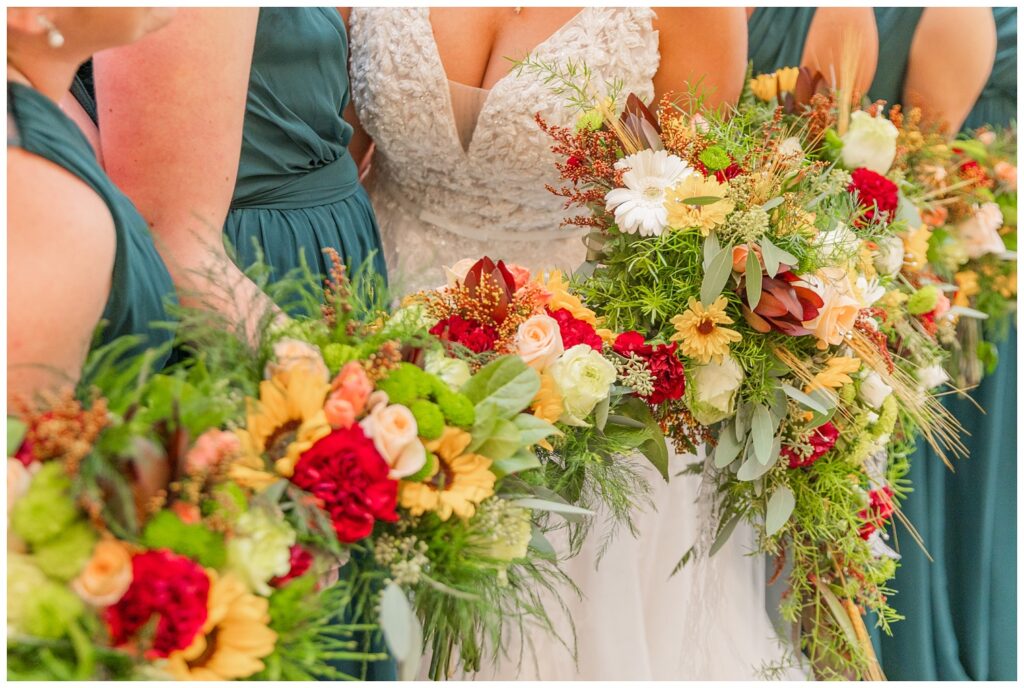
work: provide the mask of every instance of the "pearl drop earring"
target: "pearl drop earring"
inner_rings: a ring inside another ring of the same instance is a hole
[[[47,31],[47,39],[50,47],[56,49],[61,47],[65,44],[65,39],[63,35],[53,23],[53,22],[43,15],[38,15],[37,20],[40,25]]]

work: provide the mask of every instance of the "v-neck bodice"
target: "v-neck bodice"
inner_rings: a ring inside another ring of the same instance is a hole
[[[368,187],[377,210],[391,272],[419,281],[405,286],[435,286],[442,281],[439,271],[436,280],[430,268],[478,253],[488,253],[533,267],[575,267],[583,258],[582,243],[559,224],[566,216],[562,199],[547,191],[544,184],[558,184],[550,142],[533,119],[538,113],[552,124],[571,125],[576,116],[565,96],[555,94],[539,74],[510,72],[473,103],[479,112],[469,137],[455,122],[467,114],[453,107],[452,86],[444,70],[426,8],[354,8],[350,19],[353,99],[361,122],[377,145]],[[614,81],[648,101],[654,97],[653,78],[659,64],[658,41],[650,8],[588,8],[582,10],[531,52],[533,58],[560,65],[584,63],[592,72],[591,84],[599,90]]]

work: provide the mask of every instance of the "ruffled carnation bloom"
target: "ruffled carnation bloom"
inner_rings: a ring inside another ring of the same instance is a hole
[[[72,581],[71,587],[82,600],[95,607],[105,607],[117,603],[128,589],[133,581],[133,568],[131,555],[126,545],[116,539],[103,539],[95,545],[91,558],[77,578]]]
[[[378,452],[372,440],[366,437],[361,427],[355,424],[352,428],[335,430],[317,442],[300,456],[290,481],[320,500],[341,542],[355,542],[369,536],[377,519],[392,522],[397,521],[396,504],[398,483],[389,477],[390,467]]]
[[[740,333],[721,325],[728,325],[734,322],[725,312],[726,300],[720,295],[713,303],[706,307],[692,297],[685,312],[672,318],[672,322],[677,332],[671,336],[670,341],[679,342],[681,352],[686,356],[695,359],[701,364],[705,364],[713,360],[719,362],[728,354],[731,343],[742,340]]]
[[[734,201],[728,197],[729,188],[727,184],[694,173],[668,191],[665,205],[668,215],[668,224],[675,229],[699,229],[704,236],[708,235],[712,229],[724,222],[735,206]]]
[[[892,122],[882,116],[874,117],[865,111],[856,111],[851,114],[849,127],[843,137],[842,158],[843,164],[847,169],[864,168],[879,174],[885,174],[890,168],[896,156],[896,144],[899,132]]]
[[[586,321],[576,318],[568,309],[560,309],[552,311],[549,309],[548,313],[558,324],[563,344],[566,350],[580,344],[585,344],[597,351],[601,351],[603,347],[603,340],[594,327]]]
[[[477,505],[494,493],[495,474],[490,470],[491,460],[484,456],[466,451],[473,438],[470,434],[457,428],[446,427],[441,438],[427,444],[427,449],[437,455],[438,461],[434,463],[432,473],[422,482],[402,482],[400,498],[401,505],[416,517],[426,512],[435,512],[441,520],[446,521],[453,515],[465,519],[473,516]]]
[[[293,370],[302,369],[325,382],[329,379],[330,373],[318,348],[306,342],[291,338],[283,338],[275,343],[273,347],[273,359],[267,363],[264,374],[265,378],[269,379],[278,376],[286,376]]]
[[[492,327],[470,320],[465,319],[458,315],[453,315],[442,320],[430,329],[430,334],[437,336],[442,340],[462,345],[475,353],[482,353],[493,350],[498,338],[498,333]]]
[[[975,212],[966,220],[957,225],[955,236],[969,258],[976,259],[984,255],[992,253],[999,254],[1005,252],[1005,245],[999,231],[1003,224],[1003,215],[997,203],[989,202],[975,207]]]
[[[515,339],[516,352],[525,363],[538,372],[543,370],[553,363],[565,350],[558,321],[546,314],[541,313],[530,317],[519,326]]]
[[[892,219],[898,206],[898,187],[886,177],[862,166],[851,173],[851,182],[847,190],[856,194],[859,205],[866,210],[858,222],[869,223],[879,219],[888,221]]]
[[[409,408],[397,404],[389,405],[379,404],[359,423],[365,435],[372,439],[377,450],[390,467],[389,477],[396,480],[412,475],[420,470],[426,462],[426,452],[418,436],[419,431],[416,420]]]
[[[151,646],[144,652],[149,659],[164,658],[174,652],[189,647],[207,620],[207,600],[209,592],[209,578],[201,566],[188,558],[163,550],[151,550],[132,556],[132,583],[117,603],[107,608],[104,617],[114,646],[122,646],[134,639],[143,628],[148,626],[153,618],[157,619]]]
[[[784,444],[781,449],[781,456],[786,459],[790,468],[797,468],[810,466],[832,449],[838,439],[839,434],[838,430],[830,420],[814,429],[803,439],[804,443],[797,445]]]
[[[680,399],[685,391],[685,375],[683,366],[677,355],[677,344],[654,346],[646,343],[642,335],[634,331],[628,331],[619,335],[613,343],[613,350],[621,356],[628,358],[632,355],[645,361],[651,375],[654,388],[653,393],[644,399],[649,403],[656,405],[668,400]]]
[[[561,393],[564,409],[561,421],[571,425],[586,425],[585,418],[590,415],[596,405],[608,397],[612,385],[618,376],[615,366],[597,351],[584,343],[570,349],[549,368],[550,372]]]
[[[860,302],[854,297],[852,288],[849,282],[849,274],[841,268],[821,268],[814,277],[807,279],[821,296],[823,303],[819,309],[816,317],[803,323],[806,328],[818,338],[818,348],[821,349],[842,344],[846,335],[852,331],[860,310]]]
[[[290,565],[290,549],[296,541],[296,534],[287,521],[263,508],[252,508],[238,518],[232,535],[227,543],[227,565],[252,591],[268,597],[272,591],[269,581],[273,578],[287,573]]]
[[[668,213],[665,205],[667,189],[694,173],[692,168],[682,159],[663,150],[657,151],[646,149],[617,161],[615,167],[625,171],[622,176],[625,187],[611,190],[606,195],[606,210],[615,214],[616,222],[622,232],[637,233],[643,236],[659,236],[668,224]]]
[[[892,517],[895,511],[895,506],[893,500],[893,493],[890,487],[886,486],[879,489],[874,489],[869,492],[869,506],[857,514],[864,522],[858,531],[861,538],[866,540],[878,529],[884,526],[885,522]]]

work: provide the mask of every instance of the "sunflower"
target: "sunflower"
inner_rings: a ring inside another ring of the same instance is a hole
[[[167,671],[178,680],[214,680],[221,681],[245,678],[265,669],[262,659],[273,652],[278,635],[269,628],[268,600],[251,594],[241,580],[232,574],[220,576],[214,571],[207,570],[211,582],[207,605],[207,621],[190,646],[172,653],[167,660]]]
[[[712,228],[723,223],[735,206],[734,201],[727,197],[729,189],[728,185],[698,174],[692,174],[667,192],[665,204],[668,214],[668,221],[670,226],[677,229],[699,228],[703,235],[707,236]]]
[[[490,471],[491,460],[486,457],[465,451],[472,440],[471,434],[453,427],[446,427],[441,438],[426,444],[427,450],[434,453],[439,459],[434,465],[431,475],[423,482],[401,482],[399,504],[417,517],[428,511],[435,511],[442,520],[448,520],[453,513],[461,518],[471,518],[475,512],[476,505],[494,493],[495,474]]]
[[[713,360],[720,363],[729,350],[730,344],[741,340],[741,335],[735,331],[721,326],[735,322],[725,312],[726,299],[720,295],[711,305],[706,308],[694,298],[690,298],[687,311],[671,320],[677,331],[669,340],[680,342],[680,349],[684,355],[705,364]]]
[[[246,427],[237,433],[241,442],[242,456],[232,467],[231,478],[256,489],[272,482],[276,479],[267,473],[263,457],[265,453],[272,462],[278,476],[290,477],[301,454],[331,431],[323,409],[329,385],[317,376],[306,370],[295,369],[286,376],[277,375],[260,383],[260,400],[247,399]]]

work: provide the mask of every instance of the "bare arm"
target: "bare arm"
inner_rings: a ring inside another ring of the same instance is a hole
[[[110,212],[94,191],[74,176],[50,162],[19,149],[8,148],[8,325],[7,344],[8,401],[17,398],[32,402],[39,391],[57,389],[77,382],[96,326],[101,317],[110,290],[116,238]]]
[[[366,159],[370,151],[373,141],[361,125],[354,105],[354,101],[350,101],[343,114],[344,119],[353,127],[353,134],[348,146],[349,152],[361,171],[370,161]],[[338,10],[348,31],[351,8],[339,7]],[[351,74],[351,36],[349,32],[349,73]]]
[[[986,7],[931,7],[924,10],[912,43],[903,95],[906,105],[921,107],[925,119],[939,125],[945,125],[950,133],[957,132],[977,100],[991,72],[996,50],[996,29],[991,9]]]
[[[873,13],[871,7],[822,7],[817,9],[808,31],[808,35],[800,65],[820,71],[828,82],[835,86],[842,70],[844,55],[844,44],[851,42],[852,53],[856,55],[855,99],[866,93],[873,79],[877,65],[878,45],[878,35]]]
[[[660,67],[653,81],[657,99],[669,92],[686,92],[688,84],[695,87],[700,81],[705,103],[713,107],[723,103],[735,103],[742,88],[747,55],[747,30],[745,12],[741,7],[725,8],[674,7],[654,9],[657,15],[654,26],[659,31]]]
[[[269,299],[230,260],[222,244],[222,230],[235,185],[258,10],[254,9],[182,9],[168,27],[130,46],[99,53],[95,59],[97,99],[100,106],[101,144],[108,173],[135,203],[152,228],[158,250],[166,262],[184,304],[215,310],[254,333],[254,324],[269,305]]]

